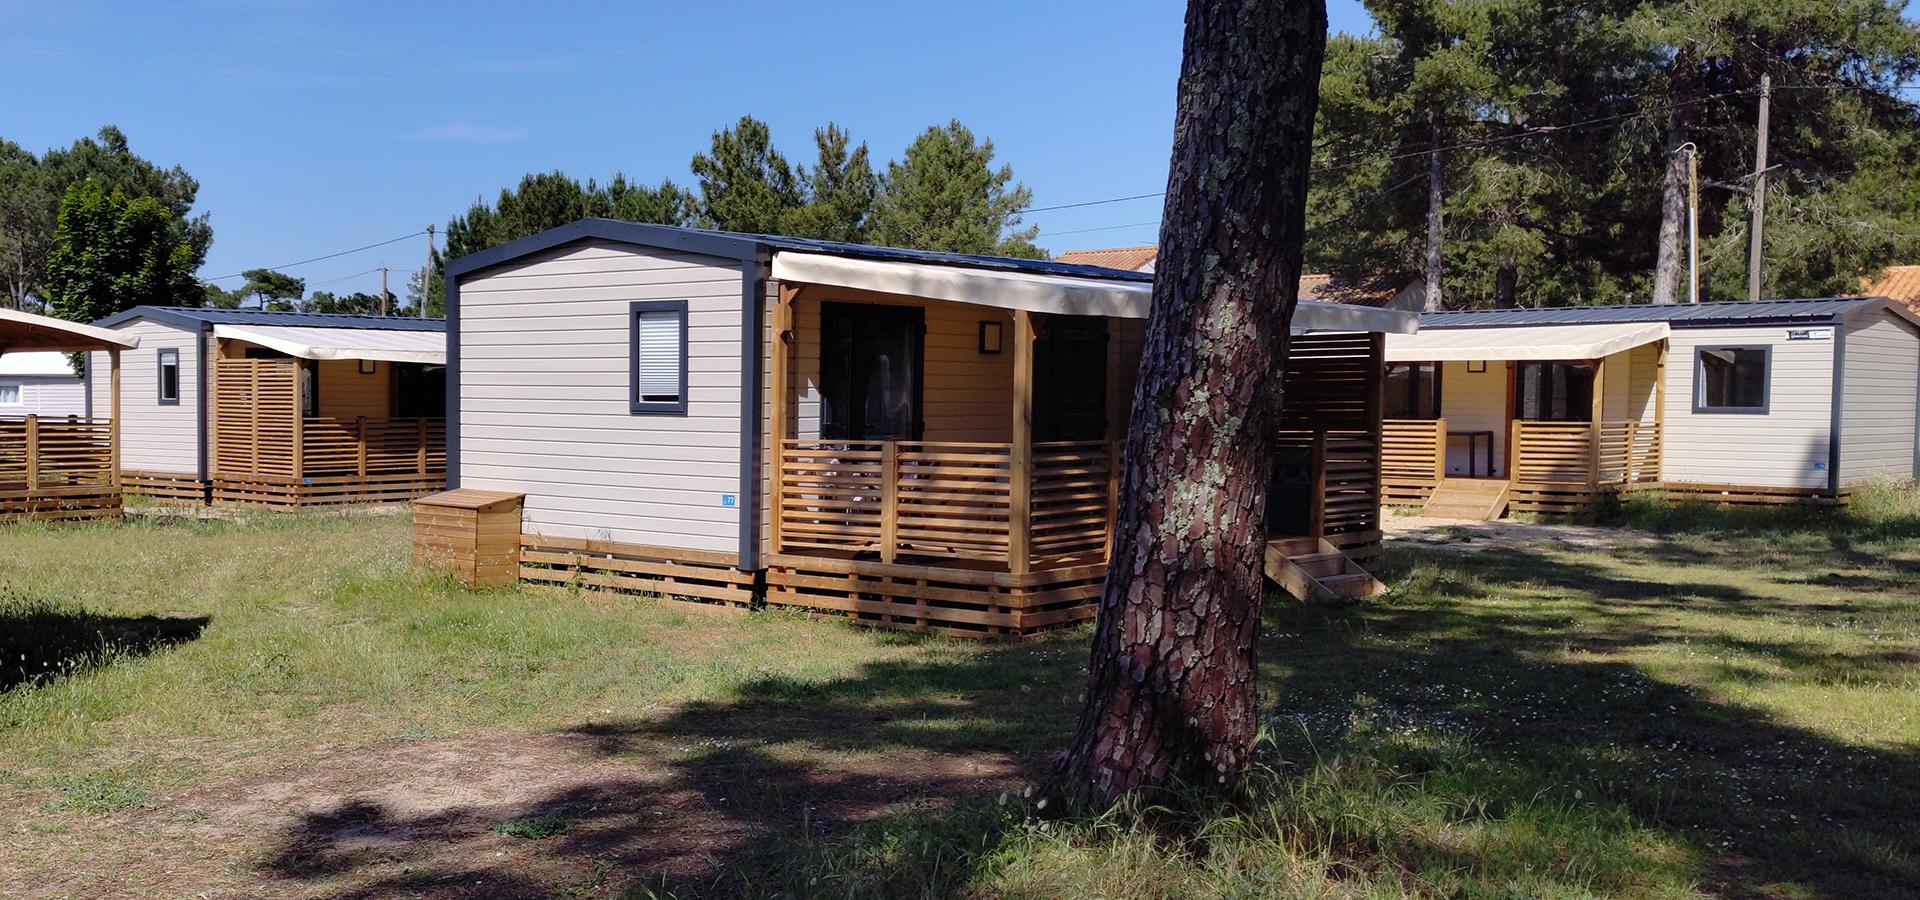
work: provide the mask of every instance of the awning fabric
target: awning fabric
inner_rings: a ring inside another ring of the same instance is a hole
[[[1395,361],[1547,360],[1583,360],[1596,359],[1668,338],[1670,331],[1667,322],[1650,323],[1604,323],[1573,325],[1427,329],[1413,335],[1393,334],[1386,341],[1386,360]]]
[[[17,376],[54,376],[77,377],[67,355],[60,352],[34,351],[30,352],[12,352],[0,354],[0,375]]]
[[[780,281],[825,285],[1042,313],[1145,319],[1151,307],[1152,285],[1148,283],[897,261],[862,259],[825,254],[777,251],[772,260],[772,276]],[[1413,334],[1417,329],[1417,315],[1411,312],[1306,301],[1298,303],[1291,327],[1299,331],[1344,331]]]
[[[67,351],[72,352],[117,349],[132,349],[138,346],[139,339],[113,330],[15,310],[0,309],[0,353],[34,351]]]
[[[214,337],[246,341],[303,359],[322,360],[366,360],[444,365],[446,361],[446,335],[440,332],[322,327],[264,326],[215,324]]]

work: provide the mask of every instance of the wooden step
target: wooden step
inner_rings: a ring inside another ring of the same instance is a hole
[[[1320,582],[1335,594],[1343,598],[1355,599],[1369,596],[1375,593],[1374,586],[1379,583],[1368,573],[1358,572],[1319,579]]]
[[[1345,573],[1350,560],[1342,553],[1310,553],[1288,557],[1293,563],[1314,576],[1321,578]]]
[[[1423,509],[1423,515],[1430,517],[1482,521],[1498,518],[1505,510],[1509,502],[1510,483],[1503,480],[1450,478],[1441,480],[1432,491]]]
[[[1294,538],[1270,541],[1265,551],[1265,571],[1268,578],[1302,601],[1335,602],[1367,597],[1385,590],[1385,586],[1329,542],[1320,538]]]

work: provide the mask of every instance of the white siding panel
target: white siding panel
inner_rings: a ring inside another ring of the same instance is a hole
[[[196,476],[199,464],[199,379],[196,375],[198,334],[194,331],[141,318],[128,321],[114,330],[140,338],[140,347],[122,352],[121,389],[122,408],[121,463],[123,469]],[[160,348],[179,350],[179,404],[162,406],[157,401],[158,358]],[[89,354],[93,411],[102,420],[110,416],[109,353],[97,352]]]
[[[33,415],[47,417],[85,416],[85,389],[81,379],[74,377],[39,375],[0,375],[0,383],[17,384],[20,388],[21,404],[0,406],[0,416],[18,416]]]
[[[1673,330],[1668,366],[1663,472],[1666,481],[1772,487],[1821,488],[1827,487],[1834,344],[1833,340],[1787,340],[1787,326],[1734,328],[1689,328]],[[1702,346],[1767,346],[1772,348],[1769,387],[1770,406],[1767,414],[1693,413],[1696,350]]]
[[[1912,324],[1890,312],[1879,311],[1851,325],[1845,341],[1841,445],[1841,473],[1843,485],[1879,477],[1912,478],[1915,472],[1915,417],[1920,404],[1915,392],[1920,389],[1920,334]]]
[[[721,552],[738,549],[739,508],[723,506],[723,495],[739,496],[741,269],[734,261],[598,241],[559,248],[463,279],[459,298],[460,482],[464,487],[525,493],[525,528],[532,533]],[[628,303],[640,300],[688,301],[688,412],[685,416],[633,415],[628,411],[629,347]]]

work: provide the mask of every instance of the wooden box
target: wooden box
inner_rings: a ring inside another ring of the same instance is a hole
[[[458,489],[418,498],[414,503],[414,558],[416,565],[439,569],[472,587],[512,586],[519,578],[523,494]]]

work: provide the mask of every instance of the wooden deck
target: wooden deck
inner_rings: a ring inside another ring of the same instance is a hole
[[[1508,434],[1508,465],[1502,478],[1510,483],[1509,511],[1564,515],[1584,512],[1609,493],[1660,486],[1661,425],[1641,422],[1566,423],[1514,420]],[[1439,485],[1446,481],[1445,419],[1427,420],[1391,420],[1385,423],[1382,478],[1387,502],[1398,505],[1423,505]]]
[[[212,499],[216,502],[295,506],[406,500],[443,490],[445,485],[445,420],[440,418],[300,417],[299,376],[294,360],[222,359],[217,360],[213,410]]]
[[[29,416],[0,419],[0,521],[118,518],[122,514],[121,491],[114,448],[115,436],[112,422],[75,417],[52,418]]]

